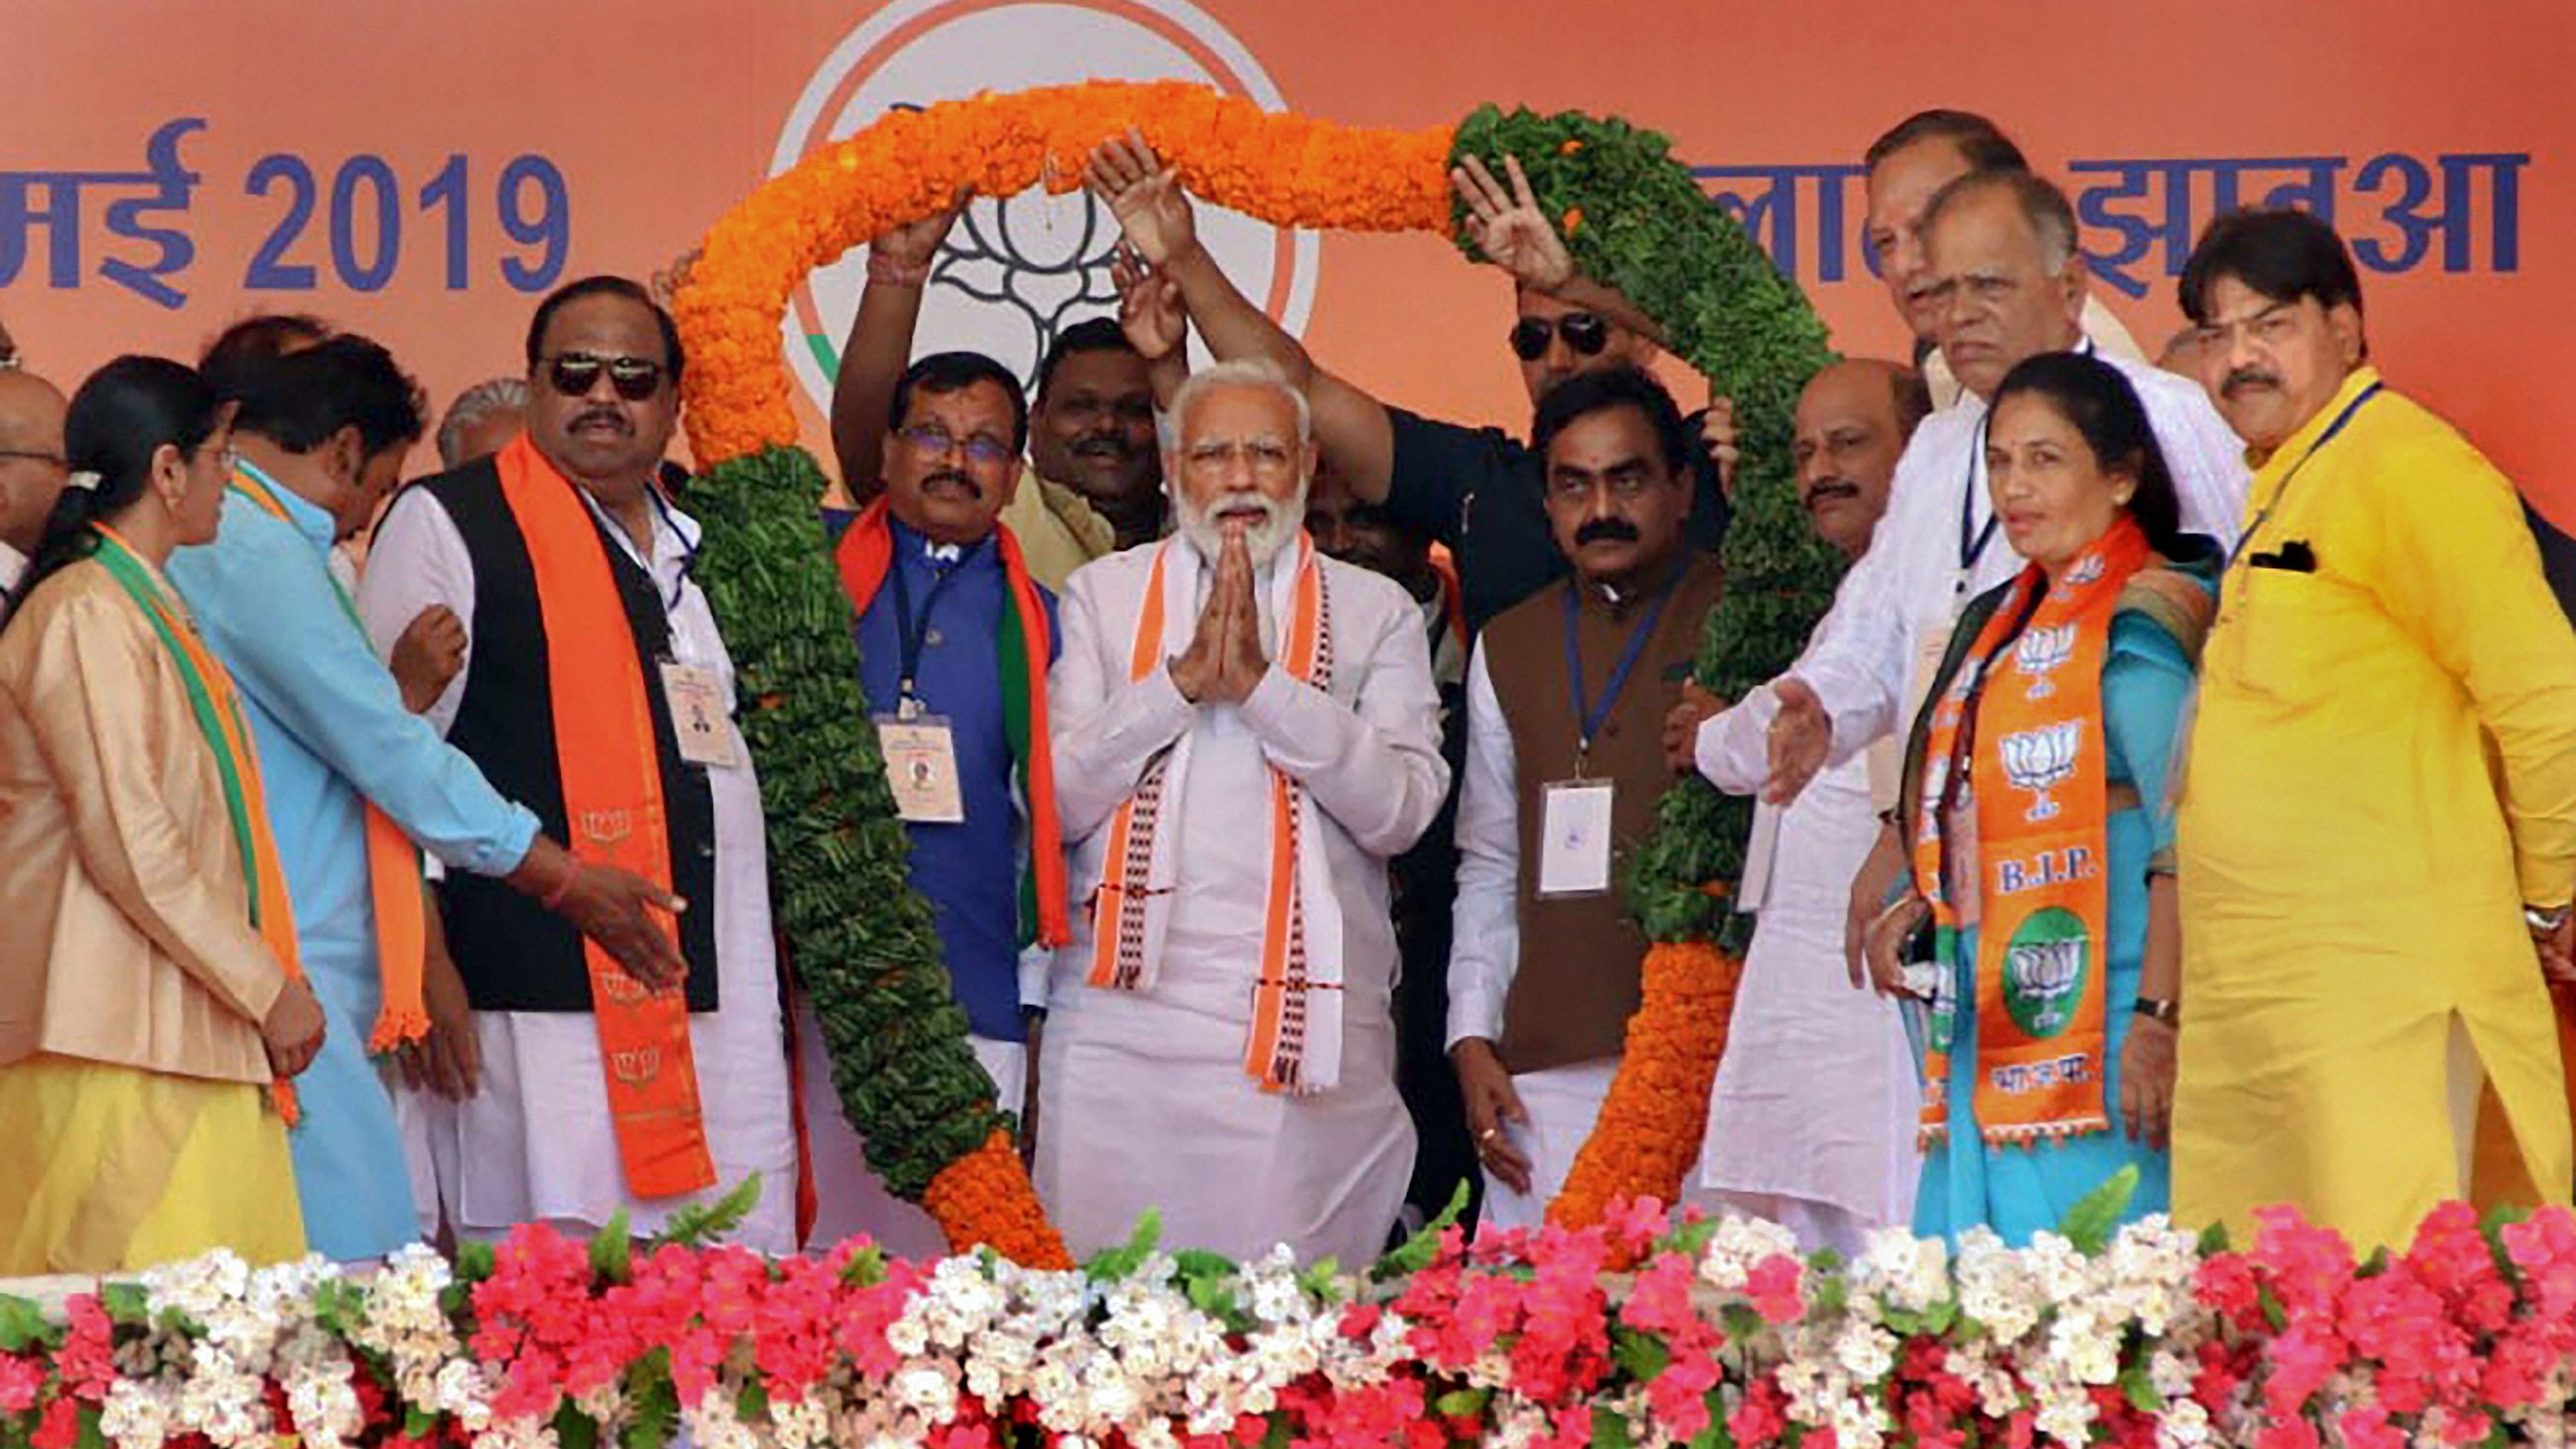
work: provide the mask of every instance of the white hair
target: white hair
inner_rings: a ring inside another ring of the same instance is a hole
[[[1264,358],[1245,358],[1215,364],[1191,374],[1178,389],[1163,421],[1163,445],[1167,451],[1177,451],[1185,422],[1193,405],[1209,391],[1227,387],[1264,389],[1277,392],[1291,402],[1297,425],[1297,440],[1301,445],[1312,442],[1312,410],[1304,391],[1295,385],[1278,365]]]
[[[468,460],[461,457],[466,432],[496,412],[526,409],[531,399],[530,387],[523,378],[504,376],[472,386],[454,400],[437,429],[436,444],[443,466],[452,470]]]

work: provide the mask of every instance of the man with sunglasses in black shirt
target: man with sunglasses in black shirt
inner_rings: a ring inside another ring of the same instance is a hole
[[[1502,432],[1434,421],[1382,402],[1315,366],[1301,345],[1237,290],[1197,239],[1192,205],[1168,167],[1133,132],[1094,151],[1089,184],[1111,207],[1141,260],[1178,288],[1190,318],[1220,361],[1249,356],[1270,359],[1309,393],[1322,456],[1358,498],[1447,546],[1456,561],[1470,631],[1570,571],[1545,513],[1542,460],[1522,442]],[[1533,403],[1577,373],[1646,365],[1655,354],[1659,329],[1621,295],[1579,274],[1515,163],[1506,162],[1509,187],[1472,160],[1454,178],[1474,213],[1475,238],[1488,259],[1514,276],[1518,317],[1508,336]],[[1689,537],[1694,547],[1715,550],[1729,515],[1725,494],[1736,447],[1731,405],[1721,398],[1691,424],[1706,449],[1695,457]]]

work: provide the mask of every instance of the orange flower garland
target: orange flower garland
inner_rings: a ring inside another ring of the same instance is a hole
[[[1706,1124],[1711,1085],[1726,1043],[1743,962],[1705,941],[1651,944],[1643,964],[1642,1003],[1628,1024],[1622,1061],[1596,1123],[1559,1193],[1546,1210],[1550,1223],[1579,1228],[1602,1222],[1613,1203],[1646,1196],[1671,1205],[1699,1152]]]
[[[952,1252],[965,1253],[984,1245],[1027,1267],[1046,1269],[1073,1267],[1071,1255],[1035,1197],[1025,1171],[1007,1133],[996,1133],[974,1152],[950,1164],[936,1176],[923,1196],[922,1206],[944,1231]]]
[[[1276,113],[1188,82],[1098,82],[940,103],[920,112],[892,112],[764,185],[711,230],[674,306],[691,360],[686,389],[689,436],[701,465],[712,469],[772,448],[794,449],[800,432],[779,327],[792,294],[811,272],[891,227],[931,214],[962,189],[1005,198],[1041,184],[1053,193],[1075,189],[1094,146],[1135,126],[1196,196],[1280,227],[1450,233],[1453,214],[1448,172],[1459,127],[1374,131]],[[1601,1222],[1613,1202],[1641,1196],[1672,1202],[1700,1147],[1711,1084],[1724,1044],[1742,960],[1703,940],[1654,944],[1644,963],[1643,1002],[1628,1026],[1625,1058],[1601,1115],[1549,1217],[1569,1227]],[[1055,1266],[1069,1261],[1006,1137],[1000,1133],[938,1173],[922,1198],[958,1252],[986,1244],[1024,1263]],[[1561,211],[1563,231],[1591,240],[1583,208]],[[1622,269],[1611,279],[1636,294],[1638,275]],[[1569,139],[1554,149],[1575,157],[1585,143]],[[1661,138],[1645,138],[1664,167]]]
[[[1142,130],[1194,194],[1280,227],[1446,232],[1450,215],[1448,168],[1453,127],[1413,132],[1360,129],[1260,110],[1254,103],[1186,82],[1103,82],[939,103],[919,112],[893,112],[762,186],[714,227],[674,304],[692,359],[685,390],[691,444],[703,467],[799,439],[791,378],[780,351],[779,322],[795,289],[815,270],[892,226],[931,214],[963,187],[988,196],[1012,196],[1039,184],[1056,193],[1076,188],[1091,149],[1132,125]]]

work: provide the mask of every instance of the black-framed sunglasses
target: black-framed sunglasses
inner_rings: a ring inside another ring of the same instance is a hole
[[[1560,334],[1572,350],[1583,357],[1598,356],[1609,341],[1609,321],[1601,315],[1588,312],[1569,312],[1553,320],[1537,317],[1524,317],[1517,322],[1509,334],[1510,347],[1523,361],[1536,361],[1545,355],[1553,339]]]
[[[593,389],[604,371],[620,397],[628,401],[645,401],[658,393],[664,374],[664,364],[656,359],[627,356],[605,356],[584,352],[568,352],[554,357],[548,364],[548,379],[555,390],[566,397],[584,397]]]

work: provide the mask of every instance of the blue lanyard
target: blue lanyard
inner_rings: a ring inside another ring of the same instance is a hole
[[[951,582],[962,572],[970,559],[984,546],[984,540],[961,550],[957,560],[938,574],[925,597],[917,626],[903,562],[899,558],[891,566],[900,648],[899,702],[915,700],[920,658],[929,633],[932,612]]]
[[[1660,591],[1631,632],[1621,655],[1607,681],[1603,698],[1596,704],[1587,703],[1578,628],[1580,606],[1575,592],[1586,585],[1580,579],[1571,581],[1564,597],[1564,637],[1571,700],[1578,725],[1578,772],[1592,742],[1610,714],[1687,567],[1686,559]]]
[[[1955,592],[1965,593],[1971,573],[1996,534],[2000,516],[1990,512],[1983,528],[1972,533],[1974,508],[1978,492],[1978,470],[1992,417],[1990,412],[1980,418],[1967,467],[1959,521],[1959,574]]]
[[[2228,559],[2228,569],[2232,570],[2252,542],[2255,535],[2270,519],[2286,496],[2293,481],[2309,462],[2339,435],[2361,409],[2383,390],[2384,383],[2374,382],[2345,406],[2320,436],[2287,472],[2269,500],[2240,536]]]

